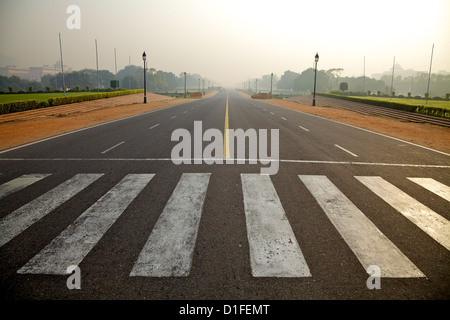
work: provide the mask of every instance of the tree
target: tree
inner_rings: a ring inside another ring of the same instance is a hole
[[[342,72],[343,72],[344,69],[342,68],[334,68],[326,71],[326,74],[328,78],[327,87],[328,91],[330,91],[334,90],[338,83]]]
[[[279,89],[289,90],[293,90],[294,88],[294,82],[299,76],[299,74],[295,72],[288,70],[289,71],[285,71],[283,75],[281,76],[279,81],[277,83],[276,87]]]
[[[134,76],[126,76],[120,80],[121,86],[128,89],[140,89],[142,88],[139,83],[138,79]]]
[[[301,73],[298,77],[294,80],[293,85],[295,91],[308,92],[312,92],[314,84],[315,71],[313,68],[309,68]],[[328,92],[329,75],[324,71],[318,70],[316,80],[316,92]]]
[[[346,82],[341,82],[340,85],[340,90],[343,91],[347,91],[348,89],[348,83]]]

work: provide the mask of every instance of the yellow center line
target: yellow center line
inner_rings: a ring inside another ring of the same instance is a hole
[[[229,157],[229,135],[228,130],[229,130],[228,111],[228,95],[227,93],[226,110],[225,117],[224,136],[224,143],[223,150],[224,158],[228,159]]]

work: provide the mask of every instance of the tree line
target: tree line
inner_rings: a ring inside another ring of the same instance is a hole
[[[67,90],[90,90],[94,91],[99,87],[100,89],[109,88],[111,80],[119,80],[119,84],[120,88],[131,89],[144,89],[144,68],[140,66],[129,65],[117,72],[117,76],[108,70],[98,70],[98,87],[97,84],[97,71],[93,69],[86,69],[64,73],[64,84]],[[63,90],[63,75],[60,71],[58,74],[42,76],[41,81],[31,81],[22,79],[16,76],[5,77],[0,75],[0,91],[7,92],[11,91],[16,92],[23,91],[28,92],[31,86],[34,92],[41,91],[59,91]],[[167,72],[153,68],[147,68],[146,73],[146,80],[147,90],[154,92],[160,92],[182,90],[184,91],[185,79],[184,73],[180,73],[177,77],[173,72]],[[186,73],[186,89],[192,91],[198,91],[200,82],[200,90],[203,90],[203,84],[205,88],[211,85],[211,81],[198,74],[194,74]]]
[[[343,69],[339,68],[335,68],[327,70],[317,70],[316,79],[316,92],[322,92],[326,93],[336,91],[341,91],[341,84],[345,84],[346,91],[348,91],[362,95],[372,94],[373,95],[392,95],[390,94],[409,96],[419,96],[424,97],[428,89],[428,74],[424,72],[418,72],[414,75],[405,77],[399,76],[395,76],[393,82],[391,76],[387,75],[383,75],[379,80],[369,77],[345,77],[341,76]],[[308,94],[313,92],[314,80],[314,68],[309,68],[300,73],[288,70],[280,77],[271,74],[263,75],[260,79],[255,79],[242,83],[243,89],[251,91],[269,91],[272,83],[272,90],[279,90],[298,93],[299,94]],[[445,97],[450,91],[450,75],[436,74],[432,74],[430,81],[430,97]]]

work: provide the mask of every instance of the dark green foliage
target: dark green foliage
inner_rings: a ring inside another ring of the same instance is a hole
[[[96,94],[81,95],[61,97],[51,98],[47,101],[41,102],[38,100],[31,100],[12,102],[0,104],[0,114],[5,114],[35,109],[39,108],[55,106],[67,104],[87,101],[113,97],[139,93],[144,91],[141,88],[136,90],[124,90],[120,91],[104,92]]]
[[[345,96],[333,94],[317,93],[315,94],[319,95],[341,99],[345,100],[363,103],[394,109],[422,114],[426,115],[430,115],[443,118],[450,118],[450,110],[446,108],[442,108],[420,105],[422,106],[417,106],[388,101],[382,101],[360,98],[354,98],[349,96]]]
[[[6,103],[0,104],[0,114],[4,114],[23,111],[29,110],[36,109],[41,107],[39,100],[27,100],[25,101],[21,101]]]

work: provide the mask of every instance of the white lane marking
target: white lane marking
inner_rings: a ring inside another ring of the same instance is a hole
[[[357,157],[359,156],[346,149],[336,144],[335,145],[336,147],[342,150],[355,157]]]
[[[281,118],[281,119],[286,120],[288,120],[286,118],[282,117]]]
[[[102,153],[101,151],[101,154],[104,154],[110,151],[124,143],[126,142],[124,141],[121,142],[111,147],[106,150],[105,149]]]
[[[148,183],[153,178],[154,174],[129,174],[88,209],[48,245],[16,272],[23,274],[59,274],[64,275],[68,266],[73,265],[78,265],[102,237],[105,233],[126,209]]]
[[[402,191],[382,178],[375,176],[358,176],[357,179],[385,201],[431,237],[450,251],[450,222],[446,219]]]
[[[306,128],[301,126],[297,126],[300,128],[305,131],[309,131],[310,130]]]
[[[160,277],[179,276],[188,276],[190,271],[203,206],[209,182],[210,173],[184,173],[178,183],[151,233],[132,270],[130,276]]]
[[[286,216],[278,196],[269,176],[257,174],[241,174],[242,187],[246,220],[248,238],[250,250],[250,260],[253,277],[307,277],[311,276],[310,272],[296,238]]]
[[[187,113],[187,111],[184,111],[183,114]]]
[[[422,277],[426,276],[394,245],[363,213],[325,176],[321,176],[299,175],[300,180],[304,183],[337,230],[361,263],[365,271],[371,265],[376,265],[380,267],[382,277]]]
[[[269,112],[273,115],[275,113],[271,112]]]
[[[6,216],[0,220],[0,247],[8,242],[22,232],[66,201],[74,196],[89,185],[101,177],[104,174],[78,174],[70,179],[44,194]]]
[[[172,119],[176,118],[176,114],[175,116],[172,116],[171,119]]]
[[[416,183],[439,196],[448,201],[450,201],[450,187],[447,186],[431,178],[408,178],[409,180],[414,182]]]
[[[157,125],[153,125],[153,126],[149,128],[150,130],[159,126],[161,124],[155,124]]]
[[[288,163],[309,164],[329,165],[327,164],[339,165],[384,166],[402,167],[425,168],[437,168],[450,169],[450,165],[432,164],[418,164],[396,163],[363,162],[351,161],[339,161],[317,160],[307,160],[285,159],[259,159],[237,158],[222,158],[223,161],[230,160],[244,162],[267,162],[276,161]],[[173,161],[180,160],[187,161],[185,160],[196,161],[209,161],[214,162],[221,159],[219,158],[184,158],[180,159],[176,158],[0,158],[0,161],[78,161],[130,161],[135,162],[146,161],[150,162],[155,161]]]
[[[33,184],[38,181],[46,177],[52,175],[50,174],[26,174],[12,180],[1,185],[0,186],[0,199],[1,199],[13,193]]]

